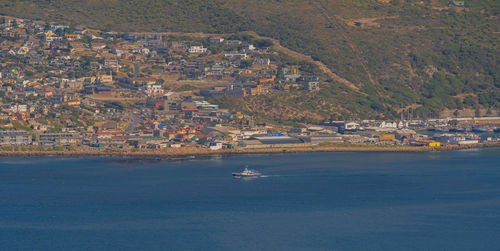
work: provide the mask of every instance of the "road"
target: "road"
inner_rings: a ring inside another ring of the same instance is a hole
[[[142,120],[142,116],[140,114],[136,113],[129,113],[130,121],[126,129],[125,128],[125,133],[128,134],[132,133],[137,126],[140,122]]]

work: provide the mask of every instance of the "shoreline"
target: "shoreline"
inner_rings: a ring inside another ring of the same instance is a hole
[[[204,157],[211,156],[231,156],[240,155],[263,154],[303,153],[324,152],[397,152],[405,153],[416,152],[438,152],[471,149],[478,149],[492,147],[500,147],[500,142],[493,143],[484,143],[469,145],[456,146],[456,145],[436,147],[397,146],[378,146],[356,145],[324,145],[310,146],[288,147],[237,149],[211,150],[204,148],[193,148],[177,149],[155,150],[123,151],[106,149],[98,150],[73,150],[57,151],[49,150],[45,151],[35,150],[31,150],[8,151],[0,150],[0,157],[25,157],[48,156],[86,157],[132,157],[155,158],[189,157],[194,156]]]

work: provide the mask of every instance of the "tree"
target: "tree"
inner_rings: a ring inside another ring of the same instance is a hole
[[[160,85],[162,85],[166,82],[162,79],[157,79],[159,80],[156,80],[155,84]]]
[[[475,111],[475,115],[476,117],[480,117],[481,115],[481,113],[479,107],[476,107]]]
[[[465,97],[463,102],[466,107],[472,107],[476,106],[477,101],[476,101],[474,97],[469,95]]]
[[[273,44],[272,40],[268,39],[259,39],[254,41],[255,46],[259,47],[260,48],[270,47],[274,45]]]
[[[251,61],[253,60],[241,60],[240,65],[239,67],[243,69],[245,69],[251,67],[253,62]]]

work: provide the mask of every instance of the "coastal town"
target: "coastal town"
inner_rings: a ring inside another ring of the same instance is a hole
[[[213,151],[299,147],[329,144],[336,145],[399,146],[436,148],[453,145],[474,145],[487,142],[498,143],[500,117],[479,117],[432,119],[413,119],[410,113],[401,115],[401,119],[386,121],[370,120],[326,121],[322,123],[299,123],[288,125],[260,121],[250,114],[245,114],[230,107],[223,107],[214,100],[223,97],[242,97],[298,90],[306,93],[320,90],[325,76],[303,66],[288,63],[285,57],[273,49],[273,41],[245,35],[195,37],[158,33],[125,33],[88,29],[7,17],[1,17],[0,22],[0,143],[2,151],[104,151],[113,150],[126,152],[139,151],[179,151],[183,149],[201,149]]]

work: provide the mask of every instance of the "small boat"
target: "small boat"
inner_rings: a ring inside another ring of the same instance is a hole
[[[255,170],[250,170],[247,168],[245,168],[242,172],[238,173],[232,173],[233,177],[236,178],[243,178],[254,177],[258,177],[262,175],[261,173]]]

